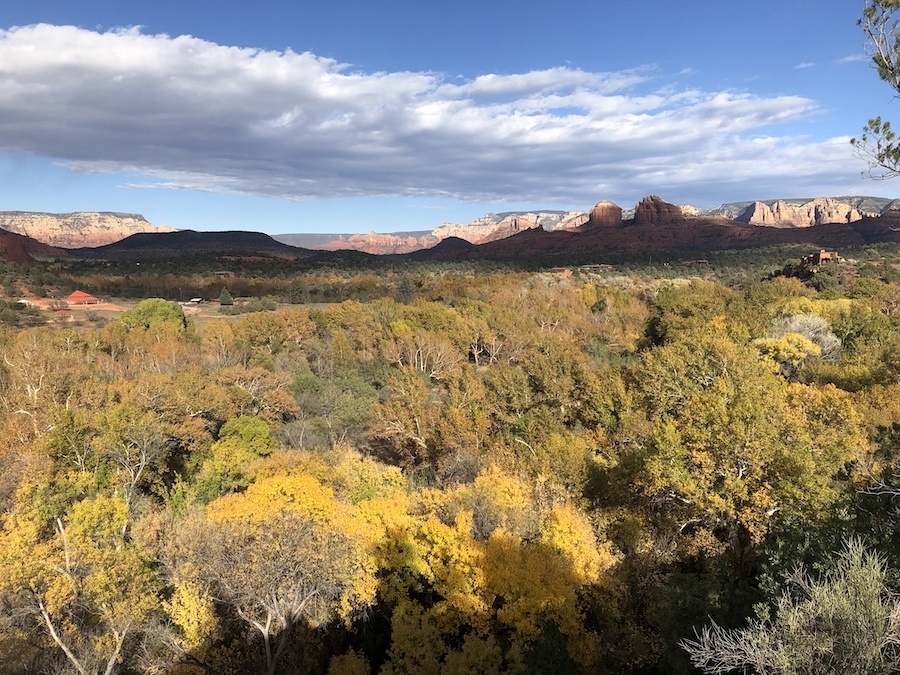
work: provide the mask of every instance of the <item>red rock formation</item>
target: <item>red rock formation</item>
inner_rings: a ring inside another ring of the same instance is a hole
[[[66,257],[67,252],[57,248],[49,246],[29,237],[10,232],[0,229],[0,260],[24,264],[32,263],[38,258],[50,259]]]
[[[747,207],[735,220],[749,224],[776,227],[806,227],[830,223],[849,223],[858,221],[867,215],[872,216],[878,213],[864,213],[848,204],[833,198],[817,198],[803,203],[792,203],[785,200],[777,200],[771,205],[757,201]]]
[[[657,196],[651,195],[641,200],[636,206],[633,221],[633,225],[664,224],[669,224],[683,219],[684,215],[682,210],[679,206],[666,202]]]
[[[590,212],[586,227],[620,227],[622,223],[622,208],[610,201],[601,201],[596,204]]]
[[[135,233],[156,232],[174,232],[172,228],[163,225],[155,226],[149,223],[143,216],[136,214],[101,212],[83,212],[56,214],[34,212],[0,211],[0,228],[29,237],[52,246],[71,248],[98,247],[119,241]]]
[[[440,240],[451,237],[458,237],[476,245],[509,237],[524,231],[534,229],[543,229],[547,231],[562,230],[574,230],[586,222],[587,214],[583,212],[537,212],[529,212],[498,214],[488,214],[466,225],[447,223],[432,230],[431,235]]]
[[[322,250],[355,250],[375,254],[401,254],[432,247],[440,240],[435,237],[426,235],[420,236],[404,236],[393,234],[382,234],[371,232],[367,234],[356,234],[346,237],[342,236],[335,240],[316,247]]]

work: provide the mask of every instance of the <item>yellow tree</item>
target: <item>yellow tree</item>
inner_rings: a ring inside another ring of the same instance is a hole
[[[6,517],[0,537],[0,595],[22,616],[35,616],[52,645],[63,653],[70,666],[81,675],[118,672],[129,655],[136,651],[152,613],[161,606],[157,595],[160,585],[151,563],[136,546],[122,537],[129,517],[126,504],[121,498],[98,496],[76,502],[64,516],[50,519],[40,516],[46,509],[30,504],[27,494],[22,496],[19,507]]]
[[[285,330],[285,341],[297,347],[302,348],[310,343],[311,340],[315,337],[316,327],[310,318],[307,310],[299,307],[280,308],[276,313],[282,320]]]
[[[249,486],[245,492],[223,497],[209,504],[205,517],[194,516],[179,527],[180,549],[184,556],[178,574],[195,577],[205,584],[211,597],[232,608],[241,619],[258,631],[263,641],[267,672],[273,675],[288,645],[292,630],[301,620],[314,628],[335,618],[349,619],[356,611],[375,600],[374,562],[368,552],[373,534],[365,526],[371,522],[357,516],[353,507],[335,500],[333,491],[306,473],[279,473],[261,479]]]
[[[391,393],[387,401],[374,405],[370,441],[375,449],[383,458],[403,466],[418,464],[431,458],[434,448],[432,443],[440,410],[429,387],[413,368],[402,368],[390,378],[388,386]]]
[[[282,315],[271,312],[255,312],[246,315],[235,325],[234,330],[237,343],[244,347],[253,361],[262,365],[267,365],[271,362],[272,356],[282,349],[288,334]]]
[[[606,573],[615,561],[607,544],[600,541],[585,518],[569,504],[548,504],[547,495],[533,485],[490,466],[471,483],[446,490],[422,490],[412,517],[395,529],[389,528],[389,537],[382,549],[386,571],[380,593],[392,607],[392,643],[383,674],[430,672],[462,673],[467,672],[503,673],[525,672],[544,649],[548,630],[562,636],[566,660],[586,671],[596,667],[598,638],[586,629],[579,599],[589,588],[608,584]]]
[[[222,368],[236,365],[243,360],[243,355],[238,347],[234,329],[232,323],[220,320],[211,322],[203,327],[201,335],[202,354],[205,362],[213,368]]]

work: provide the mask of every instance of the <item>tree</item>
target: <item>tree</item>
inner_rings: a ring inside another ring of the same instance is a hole
[[[724,322],[733,312],[733,307],[740,298],[736,292],[718,283],[695,280],[683,286],[672,285],[663,288],[652,303],[648,332],[656,343],[670,342],[682,336],[693,335],[705,330],[711,325]]]
[[[129,331],[136,328],[153,329],[158,329],[164,326],[171,326],[178,334],[186,331],[188,327],[188,322],[181,307],[178,303],[158,298],[150,298],[142,301],[132,309],[125,312],[121,318],[121,322]]]
[[[899,0],[866,0],[866,4],[858,23],[868,39],[868,52],[880,77],[900,94],[900,29],[900,19],[896,18],[900,5]],[[900,144],[889,122],[875,116],[866,124],[860,137],[851,139],[856,154],[868,163],[870,177],[878,179],[892,178],[900,174]]]
[[[63,517],[41,518],[41,509],[24,504],[6,518],[0,533],[0,605],[11,609],[11,616],[22,621],[31,619],[41,626],[50,645],[63,654],[70,667],[81,675],[103,673],[110,675],[124,668],[130,658],[141,651],[144,631],[152,615],[158,608],[159,581],[152,564],[138,547],[123,536],[128,521],[127,506],[122,498],[98,496],[77,502]]]
[[[370,521],[361,517],[352,506],[336,501],[333,490],[307,474],[276,474],[253,483],[245,492],[225,496],[207,506],[205,517],[188,518],[177,530],[178,545],[183,553],[181,573],[188,579],[193,575],[209,589],[209,596],[233,609],[237,616],[258,631],[263,641],[267,675],[273,675],[286,649],[292,630],[301,622],[315,628],[337,618],[347,620],[373,602],[376,588],[375,565],[367,551],[377,537]],[[246,439],[248,428],[252,420],[243,420],[240,434]]]
[[[220,305],[227,306],[233,305],[233,298],[231,294],[226,287],[223,287],[219,297],[219,301]]]
[[[387,529],[394,541],[382,548],[385,558],[380,595],[393,608],[391,641],[382,675],[407,675],[424,672],[457,673],[598,672],[599,655],[605,647],[585,621],[584,610],[589,592],[611,588],[607,573],[615,562],[610,546],[600,539],[584,516],[571,505],[553,504],[530,482],[491,466],[470,483],[446,490],[421,490],[416,515]],[[612,606],[601,602],[604,615],[612,611]]]
[[[235,332],[231,323],[224,321],[214,321],[205,326],[201,335],[201,353],[205,362],[214,368],[222,368],[236,365],[242,361],[244,356],[237,346]]]
[[[273,312],[256,312],[245,316],[234,327],[235,338],[238,345],[245,347],[250,356],[254,361],[264,365],[270,361],[272,356],[281,350],[287,337],[287,330],[281,316]]]
[[[416,370],[407,367],[400,370],[391,377],[388,387],[390,394],[387,400],[374,406],[370,442],[376,455],[404,467],[419,464],[435,459],[433,437],[440,411],[432,391]]]
[[[701,337],[679,340],[647,352],[633,372],[633,387],[652,427],[646,438],[619,460],[626,473],[619,480],[643,492],[650,515],[661,529],[669,532],[690,551],[729,551],[738,570],[747,575],[756,563],[770,529],[779,518],[793,516],[811,520],[828,513],[841,491],[839,475],[864,443],[859,418],[847,394],[832,387],[815,388],[785,384],[751,347],[737,344],[723,337]],[[841,435],[826,431],[841,428]],[[638,468],[632,477],[626,472]]]
[[[210,447],[210,456],[203,464],[195,480],[197,497],[204,502],[209,502],[229,492],[244,489],[251,483],[255,475],[260,458],[270,455],[276,448],[277,442],[270,434],[269,427],[264,421],[254,417],[240,416],[229,421],[220,429],[219,440]]]
[[[797,571],[771,612],[765,604],[757,607],[757,616],[747,628],[728,630],[714,623],[697,632],[694,640],[682,640],[680,645],[689,653],[692,663],[706,673],[752,672],[776,675],[859,673],[868,675],[895,673],[900,665],[900,605],[888,588],[888,568],[877,554],[867,551],[859,540],[850,540],[831,568],[822,578],[812,579],[801,570]]]
[[[310,297],[309,286],[307,282],[301,278],[297,278],[292,280],[289,291],[289,300],[291,304],[306,304],[310,302]]]
[[[258,631],[263,639],[268,674],[273,675],[295,625],[304,620],[314,625],[329,621],[344,589],[342,576],[350,565],[350,546],[336,533],[328,531],[312,519],[299,514],[280,512],[269,522],[256,522],[247,519],[199,524],[193,534],[191,553],[203,580],[210,584],[215,599],[231,606],[240,618]]]

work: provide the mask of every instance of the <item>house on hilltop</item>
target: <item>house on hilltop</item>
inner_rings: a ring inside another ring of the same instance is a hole
[[[80,290],[76,290],[66,298],[66,302],[70,305],[92,305],[99,304],[100,300],[94,296]]]
[[[822,265],[829,263],[842,263],[846,260],[836,252],[830,252],[823,249],[810,255],[802,257],[799,266],[804,273],[810,274],[814,274],[818,272]]]

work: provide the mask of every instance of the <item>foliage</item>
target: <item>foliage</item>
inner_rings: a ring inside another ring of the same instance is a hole
[[[49,522],[40,518],[40,511],[28,505],[8,517],[0,537],[0,591],[13,609],[13,616],[32,617],[45,633],[47,643],[61,651],[72,668],[83,675],[101,671],[111,673],[118,671],[121,662],[132,656],[138,635],[147,628],[151,614],[158,605],[159,582],[150,562],[124,535],[127,522],[127,507],[122,499],[97,496],[76,502],[64,515]]]
[[[847,269],[826,292],[788,276],[761,277],[794,249],[759,254],[725,253],[710,257],[710,279],[678,279],[676,267],[628,272],[581,270],[577,275],[384,263],[383,274],[238,261],[200,262],[189,271],[154,263],[153,272],[67,265],[68,273],[91,278],[95,285],[135,284],[214,297],[223,285],[214,270],[233,269],[228,288],[266,310],[216,318],[200,307],[193,325],[174,302],[156,299],[102,325],[7,326],[0,330],[0,639],[2,674],[49,671],[198,672],[495,672],[688,673],[692,665],[678,642],[709,617],[725,630],[747,624],[765,593],[776,598],[794,567],[825,571],[833,543],[861,533],[892,564],[899,560],[894,496],[900,459],[897,349],[900,345],[900,289],[889,279],[900,250],[886,244],[854,253],[872,267],[855,282]],[[278,306],[269,296],[290,299],[294,291],[316,305]],[[713,273],[741,281],[732,287],[713,280]]]
[[[775,513],[792,511],[817,513],[836,498],[831,477],[854,458],[854,445],[860,437],[859,423],[850,412],[845,430],[850,443],[820,443],[809,411],[790,398],[792,393],[749,348],[737,345],[724,337],[682,339],[648,353],[634,374],[653,425],[641,449],[628,460],[641,470],[631,479],[650,499],[652,517],[667,528],[676,528],[691,547],[713,553],[726,547],[743,566],[751,563],[765,539]],[[829,406],[839,409],[848,405],[837,393],[821,391]]]
[[[120,322],[127,331],[140,328],[147,330],[162,330],[166,327],[170,327],[178,333],[182,333],[188,329],[188,322],[180,305],[176,303],[158,298],[151,298],[142,301],[134,308],[123,313]]]
[[[788,588],[775,602],[772,608],[762,604],[756,608],[756,616],[747,628],[728,630],[714,623],[697,633],[695,639],[682,641],[681,645],[690,654],[692,662],[705,673],[726,673],[738,670],[781,675],[860,673],[872,674],[897,672],[900,667],[900,607],[890,589],[886,564],[877,554],[866,550],[860,540],[850,540],[822,578],[813,579],[801,569],[791,577]]]
[[[862,15],[858,22],[866,36],[869,54],[880,78],[896,91],[900,92],[900,27],[896,13],[900,6],[895,0],[866,0]],[[868,120],[860,137],[851,139],[856,154],[868,163],[870,176],[878,179],[891,178],[900,174],[900,147],[896,135],[889,122],[877,117]]]

